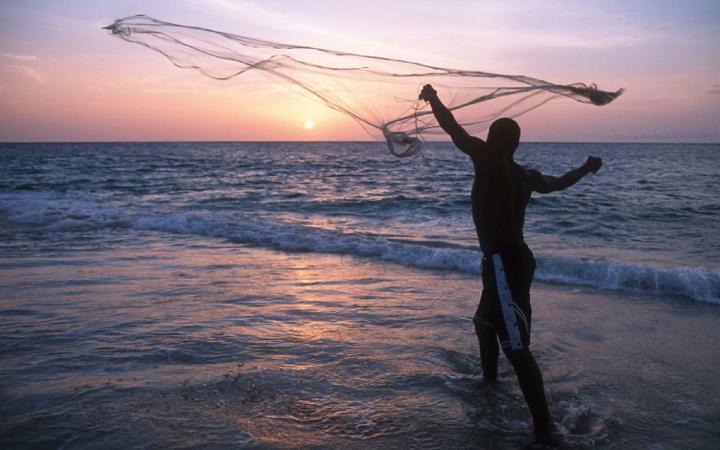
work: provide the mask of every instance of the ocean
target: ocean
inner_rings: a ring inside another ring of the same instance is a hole
[[[406,159],[393,158],[382,143],[323,142],[157,143],[0,144],[0,447],[9,448],[516,448],[530,438],[530,418],[509,364],[502,360],[499,387],[490,389],[482,383],[472,319],[481,292],[480,254],[470,212],[471,161],[449,143],[429,143],[420,155]],[[539,264],[533,289],[533,348],[544,375],[552,413],[565,435],[567,448],[712,448],[720,435],[720,355],[717,351],[720,313],[720,145],[522,143],[515,158],[521,164],[556,176],[581,165],[589,154],[603,158],[603,169],[563,192],[533,196],[527,211],[525,237]]]

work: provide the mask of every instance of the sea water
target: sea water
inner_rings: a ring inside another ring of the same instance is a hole
[[[6,226],[31,225],[48,238],[61,237],[70,244],[77,239],[88,239],[88,234],[122,230],[128,235],[150,230],[184,235],[209,236],[283,250],[349,254],[431,269],[478,272],[481,259],[470,214],[469,192],[474,173],[467,157],[447,144],[434,144],[416,159],[390,158],[379,143],[155,143],[89,144],[4,144],[0,150],[0,206]],[[698,301],[720,304],[720,242],[717,222],[720,215],[720,145],[655,144],[569,144],[531,143],[520,146],[516,158],[519,163],[556,177],[581,165],[589,154],[604,158],[603,168],[566,191],[545,195],[534,194],[527,211],[526,239],[538,257],[537,279],[569,284],[683,295]],[[3,238],[3,245],[15,246],[26,236],[13,234]]]
[[[18,448],[120,448],[159,447],[193,448],[214,447],[325,448],[514,446],[530,424],[508,366],[500,371],[507,387],[488,395],[482,386],[470,318],[478,298],[481,258],[470,213],[471,161],[449,144],[431,142],[421,155],[408,159],[392,158],[380,143],[133,143],[1,144],[0,151],[0,330],[3,442]],[[718,241],[720,146],[677,144],[579,144],[523,143],[515,156],[519,163],[556,177],[581,165],[589,154],[603,158],[603,168],[564,192],[533,196],[527,211],[525,238],[537,257],[536,285],[547,301],[537,314],[538,356],[546,372],[554,413],[579,447],[628,448],[623,432],[637,437],[636,445],[678,449],[684,442],[655,416],[652,427],[639,420],[642,410],[682,409],[678,434],[696,433],[692,446],[709,444],[717,420],[718,390],[708,394],[685,383],[693,360],[706,381],[720,365],[711,336],[693,336],[691,330],[714,329],[720,303],[720,245]],[[648,407],[632,406],[625,416],[621,386],[605,386],[611,397],[595,391],[590,349],[607,359],[600,363],[641,399],[643,376],[690,397],[690,403],[666,405],[661,395]],[[669,362],[659,349],[643,359],[638,346],[666,335],[652,324],[665,320],[682,336],[666,343],[678,357]],[[551,315],[557,298],[581,298],[590,309]],[[614,347],[605,333],[623,320],[635,320]],[[644,436],[652,429],[667,431],[656,441]],[[569,356],[579,361],[576,366],[556,364]],[[554,321],[563,314],[573,318],[570,322]]]

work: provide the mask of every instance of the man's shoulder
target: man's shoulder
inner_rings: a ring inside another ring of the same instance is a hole
[[[514,178],[529,185],[531,188],[537,185],[541,181],[543,176],[540,171],[514,162],[513,165],[513,170],[515,174]]]
[[[527,166],[522,165],[514,161],[512,166],[514,170],[528,176],[534,176],[541,175],[541,173],[537,170]]]
[[[469,136],[462,146],[459,146],[460,149],[469,155],[474,159],[472,160],[485,158],[490,154],[486,150],[487,146],[486,142],[481,139],[474,136]]]

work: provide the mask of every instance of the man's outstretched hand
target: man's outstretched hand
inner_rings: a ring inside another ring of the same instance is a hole
[[[600,157],[589,156],[587,160],[584,164],[584,166],[588,173],[590,172],[595,173],[600,169],[602,165],[602,161]]]
[[[420,94],[419,95],[419,100],[423,100],[429,102],[432,98],[436,98],[437,96],[437,91],[430,84],[426,84],[422,89]]]

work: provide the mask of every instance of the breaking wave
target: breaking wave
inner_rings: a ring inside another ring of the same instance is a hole
[[[40,226],[49,231],[66,232],[119,228],[138,231],[152,231],[212,237],[287,251],[322,252],[372,258],[425,269],[479,273],[481,265],[481,254],[478,249],[449,245],[435,245],[390,239],[371,234],[361,235],[346,234],[275,220],[262,219],[252,216],[226,217],[208,212],[149,214],[123,207],[106,206],[94,201],[82,201],[50,193],[36,192],[0,193],[0,209],[12,223]],[[562,284],[588,286],[604,289],[623,290],[666,295],[680,295],[699,301],[720,305],[720,270],[711,268],[680,266],[660,266],[625,262],[604,258],[577,257],[557,254],[540,254],[536,254],[537,262],[536,280]]]

